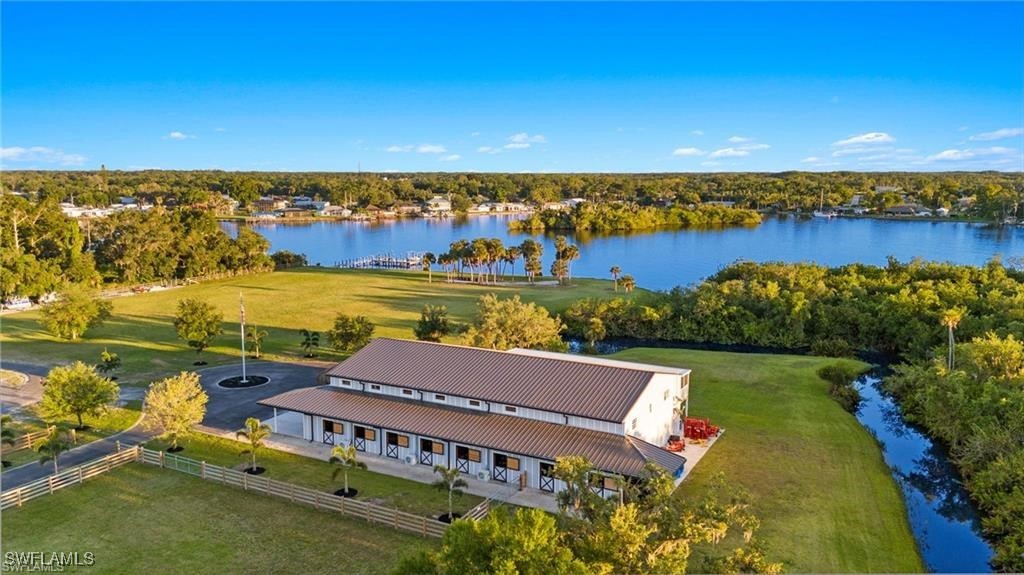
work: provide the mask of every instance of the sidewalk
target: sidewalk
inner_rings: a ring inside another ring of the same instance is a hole
[[[520,491],[516,485],[487,481],[482,481],[470,476],[462,475],[469,486],[464,489],[467,493],[520,506],[539,508],[556,514],[558,509],[555,497],[548,493],[528,488]],[[432,483],[438,478],[432,468],[422,465],[409,465],[400,461],[368,453],[360,453],[359,460],[365,463],[370,471],[423,483]],[[326,461],[331,455],[331,446],[277,433],[273,433],[265,443],[268,448]],[[200,425],[198,430],[211,435],[235,440],[235,433]]]

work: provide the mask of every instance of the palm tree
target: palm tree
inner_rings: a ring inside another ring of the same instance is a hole
[[[335,493],[347,497],[354,496],[349,487],[348,472],[352,469],[367,469],[366,464],[357,460],[358,450],[352,445],[346,446],[335,446],[332,450],[332,455],[329,461],[330,464],[337,465],[332,472],[332,480],[336,480],[339,473],[343,474],[344,482],[344,489],[342,493]]]
[[[264,446],[264,439],[268,437],[272,431],[269,425],[262,423],[258,418],[250,417],[246,419],[244,428],[236,432],[236,439],[245,439],[249,444],[249,448],[241,452],[240,455],[251,455],[251,466],[248,472],[255,474],[257,470],[256,461],[257,451]]]
[[[261,354],[262,344],[264,340],[267,336],[268,332],[264,330],[259,330],[258,326],[253,325],[252,328],[246,331],[246,338],[249,342],[251,351],[256,359],[259,359]]]
[[[622,286],[627,293],[631,292],[636,286],[636,282],[632,275],[624,275],[621,279]]]
[[[313,357],[316,355],[312,350],[319,347],[319,340],[320,336],[319,332],[313,331],[304,328],[299,330],[301,335],[303,336],[302,346],[305,351],[305,357]]]
[[[511,268],[512,281],[515,281],[515,266],[517,261],[522,255],[521,249],[517,246],[511,246],[506,249],[504,261],[506,263],[510,264]]]
[[[940,321],[943,326],[947,327],[948,333],[948,343],[947,366],[948,370],[953,371],[955,364],[955,344],[954,331],[964,316],[966,312],[965,308],[955,307],[945,311],[941,314]]]
[[[14,446],[16,436],[14,431],[11,427],[13,423],[13,419],[8,415],[0,416],[0,444],[5,445]],[[11,463],[5,460],[1,462],[4,467],[8,467]]]
[[[614,265],[610,268],[610,272],[613,278],[614,285],[614,289],[617,293],[618,285],[618,278],[621,273],[621,269],[618,265]]]
[[[422,257],[422,264],[423,270],[428,273],[428,283],[432,283],[432,265],[438,261],[436,256],[431,252],[426,252]]]
[[[69,438],[67,431],[54,427],[44,439],[40,440],[35,449],[40,456],[39,463],[43,465],[52,460],[55,474],[59,472],[59,457],[71,448],[72,444]]]
[[[453,514],[453,497],[463,495],[462,488],[467,487],[468,483],[464,480],[457,469],[451,469],[441,465],[435,465],[434,471],[441,476],[432,484],[437,488],[441,490],[446,490],[448,494],[448,521],[450,522],[454,519]]]

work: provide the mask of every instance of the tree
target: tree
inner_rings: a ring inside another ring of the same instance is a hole
[[[550,269],[550,273],[558,280],[559,284],[564,285],[567,280],[569,271],[567,260],[560,258],[556,258],[552,263]]]
[[[428,283],[432,283],[432,265],[437,263],[437,257],[431,252],[426,252],[422,257],[422,264],[423,270],[428,273]]]
[[[375,329],[374,324],[364,316],[350,316],[340,312],[336,317],[333,328],[328,331],[328,337],[332,345],[336,350],[344,352],[353,352],[365,346],[370,340]]]
[[[418,340],[425,341],[439,342],[444,336],[449,335],[452,331],[452,326],[448,318],[446,306],[436,306],[428,304],[424,306],[419,320],[414,330],[414,334]]]
[[[349,488],[349,471],[353,469],[367,469],[366,464],[358,460],[358,451],[353,444],[345,446],[335,445],[332,450],[332,454],[329,460],[330,464],[336,466],[333,470],[332,475],[332,480],[336,480],[338,475],[342,473],[344,480],[344,490],[337,494],[346,497],[351,497],[355,495],[355,492]]]
[[[487,294],[478,298],[476,318],[465,334],[464,340],[468,345],[494,349],[527,348],[557,350],[565,350],[567,346],[561,339],[560,334],[564,329],[564,324],[556,317],[552,317],[546,309],[535,304],[522,302],[517,294],[509,299],[499,299],[493,294]]]
[[[101,299],[94,293],[81,286],[68,286],[58,296],[56,300],[43,306],[41,322],[56,337],[76,341],[85,334],[87,330],[98,326],[111,316],[112,305],[109,301]]]
[[[557,496],[559,507],[563,510],[568,510],[577,516],[582,514],[596,496],[590,489],[590,476],[593,471],[593,466],[587,458],[582,456],[564,456],[557,458],[552,473],[555,478],[565,483],[565,489],[559,492]]]
[[[40,456],[40,465],[44,465],[49,461],[53,462],[54,470],[54,474],[59,473],[59,458],[65,452],[71,449],[72,445],[72,441],[68,431],[59,428],[54,426],[46,437],[40,440],[34,448]]]
[[[121,360],[118,354],[114,352],[109,352],[105,347],[103,351],[100,355],[100,364],[96,367],[104,376],[108,376],[121,365]]]
[[[305,352],[305,357],[315,357],[315,349],[319,348],[320,333],[316,331],[311,331],[304,328],[299,330],[299,331],[303,338],[301,345]]]
[[[152,385],[144,398],[146,416],[142,423],[147,430],[161,430],[160,438],[170,441],[171,445],[168,451],[179,451],[179,441],[192,433],[194,426],[201,423],[205,415],[208,396],[201,386],[199,375],[193,372],[182,372],[178,375],[166,378]]]
[[[268,332],[264,330],[260,330],[257,326],[253,325],[252,327],[246,330],[246,338],[249,344],[249,348],[252,352],[255,358],[259,359],[261,355],[263,341],[267,337]]]
[[[966,312],[965,308],[956,307],[943,311],[940,318],[941,324],[947,328],[948,341],[947,364],[947,369],[951,371],[955,368],[955,344],[954,331],[964,316]]]
[[[450,523],[454,520],[453,507],[453,497],[463,495],[462,488],[468,487],[468,483],[462,478],[458,469],[451,469],[441,465],[435,465],[434,472],[438,474],[439,478],[433,482],[433,486],[441,490],[447,491],[448,507],[448,522]]]
[[[256,474],[260,472],[256,465],[257,452],[265,446],[264,441],[272,432],[271,427],[254,417],[250,417],[246,419],[244,428],[236,432],[236,439],[244,439],[250,446],[239,454],[242,455],[249,455],[251,458],[251,467],[246,472]]]
[[[186,341],[189,346],[195,349],[198,355],[211,344],[213,339],[222,333],[223,314],[210,304],[196,298],[190,298],[178,301],[177,312],[174,322],[175,327],[180,338]]]
[[[596,349],[596,342],[602,340],[607,334],[604,324],[600,318],[596,317],[592,317],[588,322],[585,332],[585,336],[591,349]]]
[[[636,286],[636,282],[632,275],[628,275],[622,276],[620,281],[624,289],[627,293],[632,292]]]
[[[7,415],[2,415],[0,418],[0,445],[8,445],[14,447],[16,435],[13,426],[13,420],[11,416]],[[2,463],[4,467],[10,465],[10,462],[3,460]]]
[[[51,421],[70,416],[77,417],[77,429],[84,429],[83,416],[97,416],[104,412],[107,406],[119,398],[119,388],[117,384],[97,373],[96,368],[79,361],[69,366],[61,366],[51,369],[46,378],[40,403],[41,412]]]
[[[610,268],[610,272],[613,278],[614,287],[614,291],[618,291],[618,278],[621,273],[621,269],[618,265],[614,265]]]
[[[536,256],[529,256],[524,263],[524,271],[528,277],[531,284],[533,284],[536,277],[541,274],[542,268],[541,260]]]

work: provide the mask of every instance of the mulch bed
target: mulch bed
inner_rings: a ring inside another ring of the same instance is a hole
[[[241,375],[220,380],[217,385],[220,387],[232,389],[248,388],[266,384],[270,381],[270,377],[260,376],[255,376],[249,375],[243,383]]]

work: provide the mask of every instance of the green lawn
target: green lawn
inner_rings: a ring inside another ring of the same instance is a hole
[[[374,335],[411,338],[413,328],[425,303],[448,305],[451,319],[465,322],[472,318],[478,296],[492,292],[507,298],[518,293],[525,299],[559,312],[578,298],[615,295],[610,281],[582,279],[567,287],[545,286],[500,287],[444,283],[442,273],[435,273],[431,284],[423,272],[302,268],[215,281],[158,292],[113,299],[113,316],[102,327],[89,331],[84,340],[77,342],[58,341],[40,326],[38,310],[6,315],[0,340],[7,360],[37,363],[62,363],[75,360],[96,363],[104,347],[119,354],[124,364],[117,373],[123,384],[148,384],[152,379],[192,368],[197,355],[178,338],[172,324],[178,300],[196,296],[216,306],[225,316],[223,335],[202,355],[212,364],[239,361],[239,293],[244,293],[247,323],[269,332],[264,350],[265,359],[296,359],[302,356],[300,327],[325,332],[338,312],[366,315],[378,326]],[[328,352],[326,337],[322,337],[321,359],[336,360],[343,356]],[[633,297],[639,293],[625,294],[620,291],[618,296]]]
[[[369,501],[426,517],[435,517],[447,512],[447,492],[426,484],[363,470],[356,469],[349,472],[350,487],[358,490],[358,500]],[[343,487],[341,475],[337,480],[332,480],[333,467],[325,461],[265,448],[259,452],[257,464],[268,469],[263,476],[324,491],[332,492]],[[228,467],[240,468],[247,467],[247,459],[239,455],[246,446],[239,442],[197,433],[179,455]],[[455,511],[462,513],[481,502],[483,498],[466,494],[454,500]],[[164,448],[165,444],[152,442],[150,448]]]
[[[3,512],[2,533],[5,552],[52,551],[93,552],[96,564],[73,572],[88,573],[352,573],[365,574],[389,572],[402,555],[438,543],[418,536],[267,496],[205,481],[178,472],[137,464],[132,464],[77,485]]]
[[[782,561],[789,572],[920,572],[924,570],[911,533],[901,495],[872,436],[827,394],[827,384],[816,376],[815,369],[834,360],[801,356],[756,355],[685,350],[631,349],[611,356],[620,359],[693,368],[689,414],[709,418],[727,430],[678,490],[681,497],[700,497],[710,478],[722,472],[730,483],[741,485],[751,494],[753,506],[763,525],[758,535],[765,541],[770,559]],[[699,555],[689,563],[697,571],[703,566]]]
[[[76,432],[77,444],[82,445],[126,430],[138,421],[141,413],[141,401],[128,401],[124,407],[112,407],[100,416],[84,416],[83,420],[88,429]],[[13,427],[17,436],[44,430],[47,426],[43,418],[38,412],[38,404],[28,407],[14,414]],[[38,455],[31,449],[23,449],[16,451],[9,451],[9,446],[3,446],[2,458],[11,462],[12,467],[38,460]],[[71,425],[77,425],[77,418],[68,417],[56,422]]]

